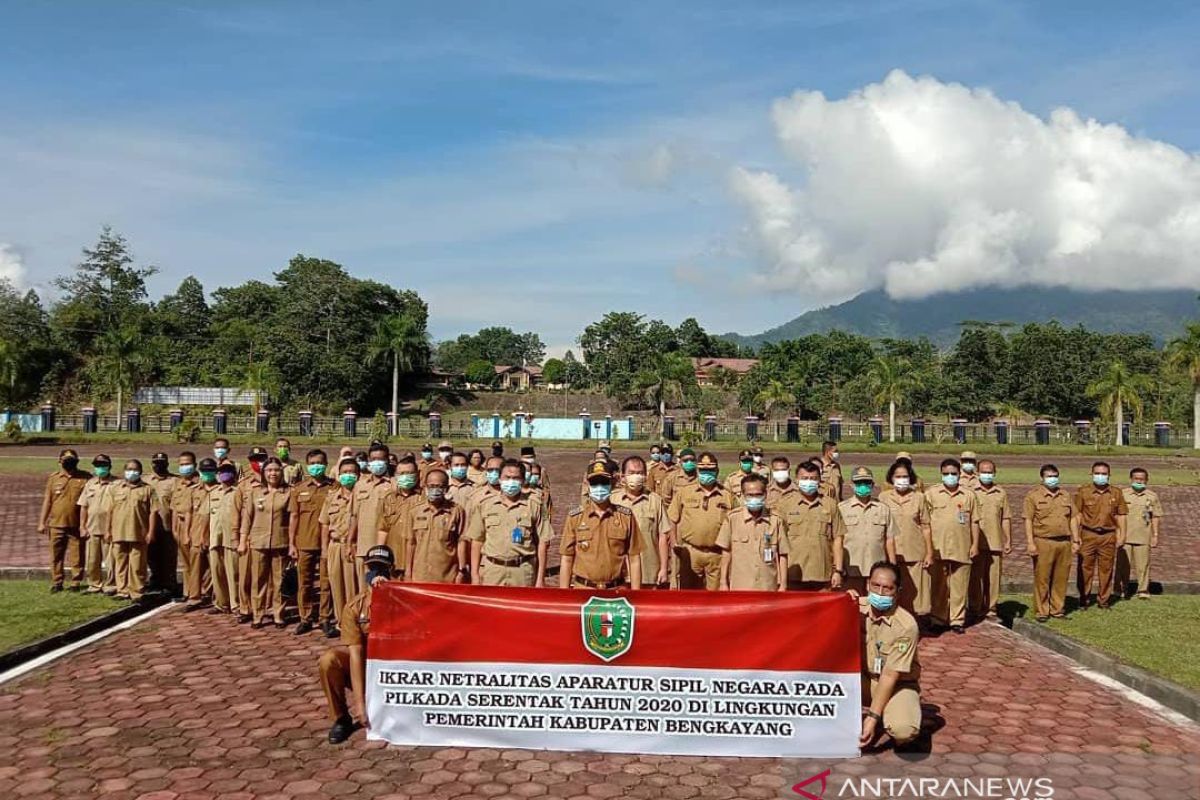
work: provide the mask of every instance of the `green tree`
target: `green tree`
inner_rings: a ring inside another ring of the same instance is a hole
[[[495,365],[486,360],[481,359],[473,361],[466,366],[464,378],[470,384],[489,387],[493,386],[496,381]]]
[[[1112,420],[1115,425],[1115,445],[1120,447],[1123,443],[1122,433],[1124,418],[1124,411],[1127,407],[1136,415],[1140,415],[1143,407],[1142,394],[1150,389],[1150,382],[1147,376],[1133,373],[1123,362],[1114,359],[1106,368],[1100,378],[1088,387],[1087,392],[1089,396],[1098,401],[1101,414],[1104,419]]]
[[[429,352],[428,337],[422,324],[411,314],[398,314],[385,317],[377,321],[375,333],[368,350],[368,358],[375,361],[389,360],[392,372],[391,412],[396,416],[399,411],[399,382],[401,373],[410,374],[424,367],[428,360]]]
[[[780,381],[774,379],[769,381],[765,387],[759,391],[755,398],[755,405],[762,410],[762,417],[767,418],[775,408],[782,407],[791,408],[795,403],[795,394]],[[778,429],[776,425],[774,439],[778,441]]]
[[[1166,363],[1170,369],[1187,377],[1191,381],[1193,394],[1193,418],[1192,427],[1194,440],[1193,447],[1200,449],[1200,323],[1192,323],[1186,326],[1184,333],[1170,342],[1166,349]]]
[[[637,372],[633,381],[633,388],[641,400],[656,410],[659,423],[659,432],[663,432],[663,420],[667,407],[681,404],[686,400],[696,398],[699,392],[695,379],[695,373],[690,359],[675,353],[666,353],[657,358],[650,364]]]
[[[256,414],[260,406],[279,410],[278,399],[282,389],[283,379],[279,370],[268,361],[260,361],[247,367],[243,381],[243,387],[247,390],[257,392],[260,400],[266,397],[266,402],[260,403],[255,409]]]
[[[895,442],[895,415],[897,406],[904,402],[907,394],[914,385],[910,363],[906,358],[881,354],[876,357],[865,374],[866,386],[877,406],[887,405],[889,414],[889,442]]]
[[[565,383],[566,365],[562,359],[552,358],[545,361],[542,374],[545,384],[550,385],[561,385]]]
[[[0,384],[3,388],[5,405],[12,405],[21,371],[21,357],[17,346],[9,341],[0,339]]]
[[[563,380],[566,385],[573,389],[586,388],[590,382],[589,374],[586,365],[579,361],[572,351],[568,350],[565,354],[563,360],[564,369]]]
[[[118,424],[118,431],[123,430],[125,413],[124,404],[124,397],[126,390],[133,391],[137,382],[147,369],[148,365],[145,353],[145,343],[139,331],[131,326],[119,326],[106,331],[101,339],[99,354],[96,365],[104,377],[104,381],[115,393]]]

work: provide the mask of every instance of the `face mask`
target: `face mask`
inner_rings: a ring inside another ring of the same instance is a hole
[[[761,464],[763,460],[763,456],[761,455],[754,455],[753,460],[755,464]]]
[[[433,456],[433,451],[427,450],[422,450],[421,453],[422,458],[426,460],[431,460]]]
[[[786,484],[790,478],[790,474],[788,470],[772,470],[772,477],[775,482],[781,485]]]
[[[448,463],[452,455],[452,451],[446,450],[444,451],[439,451],[440,458],[444,463]]]
[[[854,492],[857,497],[862,498],[867,498],[871,496],[872,492],[872,484],[868,483],[856,483],[854,486]]]
[[[1147,484],[1143,482],[1131,482],[1131,486],[1134,490],[1139,492],[1145,490]]]
[[[696,469],[696,465],[694,461],[684,460],[686,461],[681,462],[681,467],[684,472],[688,474],[693,473]]]
[[[417,481],[417,476],[410,473],[396,475],[396,481],[398,488],[405,490],[410,490],[416,487]]]
[[[510,498],[515,497],[520,494],[522,488],[521,481],[517,479],[505,479],[500,482],[500,487],[503,494]]]
[[[523,457],[521,460],[525,465],[530,466],[536,461],[533,457]]]
[[[1105,474],[1093,474],[1092,478],[1093,484],[1100,487],[1107,486],[1109,482],[1109,476]]]
[[[740,467],[743,472],[749,472],[753,468],[754,462],[751,460],[744,460],[739,462]]]
[[[368,585],[373,585],[377,579],[382,579],[387,580],[390,576],[390,570],[382,565],[371,565],[368,569],[366,577]]]
[[[840,453],[836,451],[830,454],[831,461],[832,460],[836,462],[840,459]]]
[[[253,472],[257,474],[261,475],[264,463],[265,462],[259,461],[251,461],[250,466]]]
[[[589,486],[589,496],[594,502],[601,503],[608,501],[611,495],[611,486],[606,484],[595,484]]]
[[[179,474],[184,477],[189,477],[195,473],[196,469],[195,465],[189,464],[181,464],[179,467]]]
[[[137,470],[126,470],[124,473],[124,477],[128,482],[135,483],[139,482],[141,478],[141,472]]]
[[[73,458],[66,458],[62,460],[61,464],[64,470],[69,471],[75,470],[78,464],[78,460]]]
[[[744,500],[745,507],[752,512],[760,512],[765,506],[765,496],[746,496]]]
[[[649,456],[652,462],[661,462],[661,455],[658,453],[653,453]]]
[[[498,484],[500,479],[500,470],[487,470],[485,475],[487,484],[494,486]]]
[[[236,479],[236,473],[226,471],[217,473],[217,480],[224,485],[229,485],[234,483]]]
[[[1048,476],[1043,479],[1044,485],[1048,488],[1054,489],[1058,487],[1060,483],[1060,478],[1057,476]]]
[[[450,473],[451,478],[458,480],[462,480],[466,478],[468,470],[466,466],[457,466],[452,468],[451,466]]]
[[[699,483],[703,486],[710,486],[715,484],[718,476],[716,471],[706,470],[701,470],[698,477]]]
[[[671,454],[665,453],[660,455],[660,459],[662,463],[669,464],[673,461],[673,457]]]
[[[200,476],[203,483],[210,485],[216,482],[217,473],[212,471],[201,471]]]
[[[894,488],[901,491],[906,491],[911,488],[911,479],[907,477],[896,477],[893,482]]]
[[[532,474],[527,478],[527,483],[529,487],[534,488],[538,487],[540,484],[540,475]]]
[[[956,488],[959,483],[959,476],[954,474],[942,475],[942,483],[948,488]]]
[[[981,472],[978,476],[981,483],[986,486],[989,486],[993,484],[995,479],[995,473]]]
[[[388,463],[384,460],[380,460],[373,460],[368,463],[368,470],[375,476],[379,477],[387,473],[388,467]]]
[[[819,481],[814,479],[799,479],[797,482],[797,488],[803,493],[810,496],[815,494],[819,488]]]
[[[110,474],[111,468],[107,466],[95,466],[95,475],[100,478],[107,478]]]
[[[290,453],[290,449],[286,447],[277,447],[275,452],[278,458],[282,460],[288,460]]]
[[[426,496],[430,502],[439,502],[445,497],[445,489],[441,487],[426,487]]]
[[[627,474],[624,479],[626,486],[631,489],[638,490],[644,487],[646,479],[646,475],[638,473],[640,474]]]
[[[895,598],[891,596],[880,595],[874,592],[868,592],[868,602],[876,611],[889,611],[895,604]]]
[[[338,479],[340,485],[348,489],[352,488],[357,484],[358,476],[352,473],[339,474]]]
[[[228,448],[223,448],[219,447],[213,449],[214,457],[218,460],[224,459],[227,456],[229,451]]]
[[[971,474],[975,472],[976,466],[973,462],[962,462],[961,467],[962,471],[968,474]]]
[[[325,475],[326,469],[326,465],[322,464],[311,464],[306,467],[308,475],[314,478],[320,478]]]

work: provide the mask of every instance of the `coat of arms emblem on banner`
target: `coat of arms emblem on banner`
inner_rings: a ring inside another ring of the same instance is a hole
[[[635,609],[626,598],[607,598],[591,597],[581,608],[582,637],[585,648],[594,655],[607,663],[628,652],[633,640],[635,620]]]

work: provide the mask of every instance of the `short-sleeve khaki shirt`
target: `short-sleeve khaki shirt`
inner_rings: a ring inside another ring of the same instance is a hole
[[[357,524],[357,556],[362,558],[376,542],[385,499],[388,495],[395,493],[394,483],[386,477],[379,477],[369,474],[359,478],[353,490],[356,502]]]
[[[837,502],[821,491],[810,498],[795,490],[780,495],[776,503],[769,508],[783,521],[788,545],[788,580],[792,583],[825,583],[830,580],[833,566],[833,540],[846,535],[846,528]]]
[[[619,580],[625,572],[625,561],[628,556],[641,555],[643,544],[636,517],[629,508],[611,503],[603,509],[590,500],[585,505],[568,513],[559,545],[559,552],[564,556],[573,558],[572,577],[580,577],[596,583],[606,583]]]
[[[350,542],[358,530],[355,521],[357,510],[357,501],[354,491],[339,486],[328,493],[319,516],[319,525],[328,528],[329,541],[336,543]]]
[[[973,528],[977,505],[975,493],[958,488],[954,492],[942,484],[926,490],[925,496],[928,503],[935,554],[939,560],[960,563],[971,563],[970,552],[973,541]]]
[[[716,547],[717,535],[729,512],[734,509],[734,500],[728,490],[716,484],[707,489],[693,481],[685,484],[678,482],[667,515],[677,527],[679,541],[694,547],[712,549]]]
[[[209,529],[209,548],[237,548],[237,536],[240,495],[235,486],[218,484],[209,495],[209,512],[210,516]]]
[[[636,518],[642,541],[641,561],[643,585],[655,584],[661,566],[658,547],[659,537],[669,535],[670,527],[666,504],[658,494],[645,490],[635,495],[622,488],[615,491],[612,496],[612,503],[628,508]]]
[[[754,515],[742,507],[728,513],[717,536],[717,546],[729,553],[729,587],[734,590],[755,590],[774,591],[779,589],[778,573],[779,560],[789,556],[789,541],[782,521],[778,514],[766,509],[759,515]]]
[[[248,543],[250,547],[257,550],[284,549],[288,548],[288,511],[291,489],[281,484],[279,487],[260,486],[247,496]]]
[[[307,476],[293,487],[290,495],[288,512],[290,519],[297,520],[296,546],[298,550],[313,552],[321,550],[320,527],[320,516],[326,497],[333,489],[335,483],[326,477],[316,478]]]
[[[548,541],[553,537],[550,522],[541,512],[541,505],[525,492],[510,500],[498,492],[488,494],[478,501],[468,521],[468,539],[482,543],[482,554],[487,557],[504,560],[527,557],[536,555],[540,541]]]
[[[1140,493],[1128,487],[1122,491],[1128,508],[1126,544],[1147,545],[1151,543],[1152,537],[1152,520],[1163,517],[1163,508],[1157,495],[1153,490],[1145,489]]]
[[[897,605],[891,613],[872,617],[870,607],[865,598],[860,598],[859,604],[864,620],[864,670],[871,680],[877,680],[884,670],[892,670],[900,674],[898,685],[911,687],[919,683],[920,667],[917,651],[919,643],[919,628],[915,619],[909,612]]]
[[[158,494],[152,486],[143,482],[132,484],[126,481],[119,481],[112,486],[102,502],[102,508],[109,514],[112,541],[118,543],[135,543],[146,544],[150,533],[152,516],[160,513],[161,509]]]
[[[347,646],[366,646],[370,623],[372,592],[368,587],[348,601],[340,618],[341,642]]]
[[[872,565],[887,558],[886,540],[895,538],[897,529],[888,506],[873,497],[864,504],[857,496],[841,502],[838,507],[845,526],[843,545],[845,556],[843,567],[848,577],[866,577]]]
[[[51,528],[79,528],[79,500],[86,484],[92,476],[86,472],[78,470],[67,473],[61,469],[48,476],[44,496],[51,501],[46,525]]]
[[[107,514],[102,507],[102,500],[116,481],[94,477],[87,481],[77,503],[78,507],[87,509],[87,524],[85,532],[89,535],[103,536],[107,527]]]
[[[1093,485],[1084,485],[1074,495],[1074,506],[1082,527],[1086,529],[1099,529],[1105,532],[1115,531],[1117,524],[1117,517],[1128,515],[1128,507],[1121,491],[1111,486],[1100,489]]]
[[[898,492],[892,487],[880,493],[879,500],[890,509],[897,530],[895,544],[897,556],[910,563],[923,560],[926,554],[923,526],[930,524],[927,502],[923,493],[919,491]]]
[[[981,484],[975,491],[979,524],[988,551],[997,552],[1003,550],[1003,522],[1010,519],[1011,515],[1008,493],[1005,489],[994,485],[986,487]]]
[[[1052,491],[1044,486],[1040,486],[1027,493],[1024,502],[1023,511],[1028,531],[1034,538],[1065,539],[1071,536],[1070,524],[1075,512],[1074,506],[1068,493],[1061,489]]]
[[[405,493],[393,490],[384,498],[379,518],[379,531],[373,534],[376,540],[379,532],[385,533],[385,543],[393,552],[397,571],[401,573],[405,572],[412,548],[411,531],[407,524],[407,513],[413,507],[426,502],[423,493],[415,490]]]
[[[412,572],[406,576],[409,581],[423,582],[452,583],[460,566],[457,552],[460,539],[466,534],[466,515],[462,507],[452,502],[447,502],[439,508],[425,499],[406,505],[403,525],[407,532],[405,536],[412,555]]]

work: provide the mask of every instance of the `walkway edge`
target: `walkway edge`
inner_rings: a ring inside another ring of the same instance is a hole
[[[1168,708],[1181,714],[1195,722],[1200,722],[1200,694],[1157,675],[1125,663],[1107,653],[1051,630],[1037,623],[1019,617],[1012,620],[1012,631],[1085,667],[1122,684]]]

